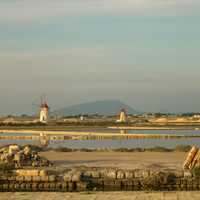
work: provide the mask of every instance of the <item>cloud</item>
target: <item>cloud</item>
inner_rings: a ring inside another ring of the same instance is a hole
[[[177,14],[179,12],[188,12],[193,10],[199,8],[200,4],[199,0],[55,0],[34,0],[36,1],[28,0],[23,0],[19,1],[6,1],[0,4],[0,23],[28,23],[33,22],[37,23],[48,22],[56,18],[63,17],[77,16],[100,15],[110,14],[113,15],[125,15],[127,14],[132,15],[145,14],[157,12],[160,13],[164,12],[168,13],[172,11]]]

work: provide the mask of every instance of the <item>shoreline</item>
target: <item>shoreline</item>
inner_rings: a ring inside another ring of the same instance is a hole
[[[123,127],[117,126],[109,126],[108,129],[126,130],[200,130],[200,128],[198,127],[177,127],[179,126],[175,127],[166,127],[168,126],[160,127],[154,127],[156,126],[149,127],[145,126],[139,127],[140,126],[136,127],[128,126]]]

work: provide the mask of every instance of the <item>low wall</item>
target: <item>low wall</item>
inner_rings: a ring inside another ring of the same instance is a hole
[[[193,177],[190,173],[181,171],[172,172],[166,171],[134,170],[103,169],[91,169],[87,170],[72,170],[64,174],[60,175],[29,176],[0,176],[0,192],[12,192],[21,191],[25,192],[38,191],[47,191],[51,192],[55,191],[60,192],[68,192],[91,191],[139,191],[143,190],[148,191],[159,191],[196,190],[200,190],[200,178],[196,177]]]

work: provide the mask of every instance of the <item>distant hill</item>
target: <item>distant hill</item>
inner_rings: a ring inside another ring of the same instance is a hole
[[[135,110],[131,107],[125,104],[118,100],[105,100],[101,101],[98,101],[80,104],[71,106],[61,109],[57,110],[52,112],[51,115],[56,116],[62,116],[88,114],[92,114],[109,115],[113,115],[117,114],[120,110],[120,109],[125,108],[128,112],[130,114],[139,114],[140,112]]]

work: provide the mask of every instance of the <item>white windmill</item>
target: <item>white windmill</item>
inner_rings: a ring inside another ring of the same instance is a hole
[[[121,109],[119,116],[119,119],[116,121],[122,123],[124,122],[127,122],[127,111],[125,109]]]
[[[39,107],[39,121],[43,123],[47,123],[48,121],[50,107],[49,107],[47,102],[46,100],[46,96],[44,95],[39,98],[41,98],[41,102],[40,105],[32,103],[36,106]]]

